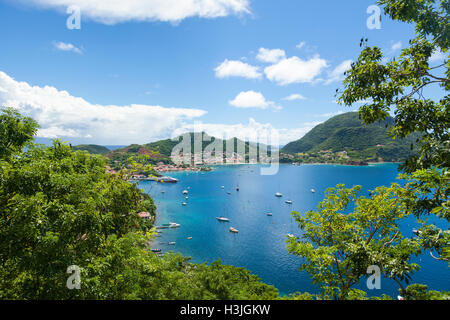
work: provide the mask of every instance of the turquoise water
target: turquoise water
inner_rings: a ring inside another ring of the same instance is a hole
[[[331,165],[281,165],[278,174],[271,176],[261,176],[258,165],[217,166],[214,171],[205,173],[182,172],[170,174],[180,180],[177,184],[159,184],[149,181],[141,182],[139,186],[154,198],[158,209],[157,225],[170,222],[180,223],[181,227],[177,229],[165,229],[153,246],[166,252],[172,250],[191,257],[194,263],[211,262],[220,258],[223,263],[247,268],[266,282],[278,288],[283,295],[297,291],[318,292],[308,274],[297,270],[302,258],[288,254],[285,242],[288,232],[299,236],[300,230],[290,214],[293,210],[303,212],[314,209],[323,198],[325,190],[341,182],[348,186],[363,185],[363,194],[379,185],[387,185],[396,180],[397,174],[397,164],[379,164],[366,167]],[[447,263],[434,260],[428,254],[416,259],[423,268],[413,276],[414,282],[428,284],[432,290],[450,290],[450,274],[447,267]],[[394,296],[398,293],[398,287],[392,280],[382,279],[381,290],[370,290],[369,295],[380,295],[384,293]],[[405,222],[404,228],[408,233],[416,226],[414,218]],[[218,222],[215,218],[219,216],[225,216],[230,219],[230,223]],[[229,233],[230,226],[239,230],[238,234]],[[188,200],[181,192],[189,187]],[[284,197],[278,198],[273,195],[280,191]],[[288,199],[293,200],[292,206],[284,202]],[[365,289],[365,279],[359,288]],[[272,212],[274,216],[267,216],[266,212]],[[238,193],[235,189],[236,185],[241,189]],[[187,206],[183,206],[181,202],[187,202]],[[173,241],[177,245],[167,245]],[[312,187],[317,192],[311,193]]]

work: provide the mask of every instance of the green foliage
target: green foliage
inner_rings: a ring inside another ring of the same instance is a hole
[[[418,136],[413,136],[402,139],[392,140],[388,135],[388,128],[393,125],[393,118],[387,118],[386,120],[366,125],[362,124],[357,112],[350,112],[344,114],[338,115],[315,127],[302,138],[287,145],[280,151],[290,153],[298,153],[317,154],[323,150],[330,150],[334,152],[346,151],[349,156],[349,160],[368,161],[378,161],[380,157],[385,161],[389,161],[393,162],[403,160],[414,154],[410,147],[412,143],[414,143]],[[324,162],[316,159],[317,162]]]
[[[81,145],[73,146],[73,150],[78,151],[86,151],[90,153],[91,154],[96,154],[105,155],[111,151],[107,148],[103,146],[90,144],[88,145]]]
[[[319,204],[317,211],[309,211],[303,215],[297,212],[292,213],[303,232],[300,238],[292,238],[288,240],[288,252],[303,257],[305,261],[300,268],[310,274],[315,284],[320,285],[322,298],[345,299],[354,298],[358,292],[353,290],[353,286],[359,283],[360,279],[367,275],[367,268],[371,265],[378,265],[385,276],[394,280],[402,287],[402,282],[409,283],[412,273],[417,270],[420,266],[408,262],[411,256],[419,253],[420,249],[416,242],[403,237],[399,228],[399,222],[410,214],[407,210],[407,206],[399,198],[404,196],[407,191],[394,183],[390,188],[380,187],[371,192],[370,199],[363,196],[357,197],[361,187],[357,186],[349,189],[342,185],[327,190],[325,200]],[[346,210],[352,204],[356,208],[347,214]]]
[[[0,115],[1,146],[2,154],[0,161],[0,299],[278,299],[278,291],[273,287],[265,284],[245,269],[222,265],[219,261],[210,265],[196,265],[180,255],[167,254],[160,258],[149,249],[154,235],[152,228],[156,210],[152,199],[126,180],[123,172],[113,175],[107,174],[105,157],[76,151],[57,140],[49,147],[29,144],[38,125],[31,119],[23,117],[9,108]],[[66,270],[73,265],[79,266],[81,273],[81,289],[68,289],[66,285],[69,275]],[[142,170],[146,169],[145,157],[130,159],[131,170]],[[137,214],[142,211],[149,211],[151,219],[142,219]]]

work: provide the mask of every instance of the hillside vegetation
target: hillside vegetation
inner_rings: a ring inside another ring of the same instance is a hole
[[[338,115],[315,127],[303,137],[286,145],[280,152],[294,154],[303,153],[312,154],[312,155],[326,151],[334,153],[345,151],[350,160],[369,161],[386,161],[391,162],[400,161],[412,155],[411,144],[414,144],[418,136],[414,134],[405,139],[398,139],[394,140],[388,136],[388,128],[394,124],[394,120],[390,117],[385,120],[367,125],[362,124],[357,111]]]
[[[91,154],[97,154],[104,155],[110,152],[110,149],[100,145],[88,144],[84,144],[75,146],[72,147],[74,151],[79,151],[79,150],[83,151],[87,151]]]

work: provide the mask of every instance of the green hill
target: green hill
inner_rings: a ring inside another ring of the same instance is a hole
[[[388,136],[388,127],[394,123],[394,118],[388,118],[383,121],[367,125],[362,124],[357,112],[351,112],[338,115],[315,127],[303,137],[286,145],[280,152],[291,154],[306,153],[313,154],[329,152],[334,153],[345,151],[350,160],[365,161],[401,161],[412,154],[411,144],[415,142],[417,135],[412,135],[405,139],[398,139],[394,140]]]
[[[92,154],[99,154],[104,155],[110,152],[111,151],[107,148],[103,146],[90,144],[88,145],[82,145],[72,146],[73,150],[77,151],[78,150],[87,151]]]
[[[129,157],[139,155],[148,155],[150,164],[155,164],[159,162],[171,163],[171,155],[173,148],[181,142],[181,135],[176,139],[166,139],[142,145],[135,144],[122,148],[111,151],[105,155],[115,163],[125,163]],[[194,153],[194,141],[202,140],[202,150],[212,143],[215,142],[223,143],[223,149],[225,152],[227,143],[233,143],[234,147],[236,151],[238,143],[244,143],[246,156],[251,150],[256,154],[259,148],[259,144],[246,142],[236,138],[226,140],[218,139],[203,132],[201,133],[189,133],[191,140],[191,152]]]

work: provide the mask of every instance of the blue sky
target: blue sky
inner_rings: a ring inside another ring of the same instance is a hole
[[[194,123],[202,122],[205,130],[214,135],[226,129],[238,136],[263,128],[271,127],[280,131],[281,144],[299,138],[312,127],[339,112],[356,109],[358,105],[348,108],[336,104],[334,94],[342,78],[342,72],[351,60],[356,60],[360,51],[359,39],[367,36],[370,45],[380,46],[388,56],[396,56],[414,35],[413,26],[391,21],[383,15],[380,29],[368,30],[366,22],[370,15],[365,11],[375,1],[355,0],[342,1],[256,0],[168,1],[146,0],[132,0],[129,8],[116,0],[110,2],[98,0],[42,0],[16,1],[0,0],[0,103],[11,105],[36,118],[42,126],[38,136],[52,138],[58,137],[78,143],[121,144],[149,142],[191,129]],[[70,30],[65,26],[68,15],[65,10],[70,4],[81,7],[81,29]]]

